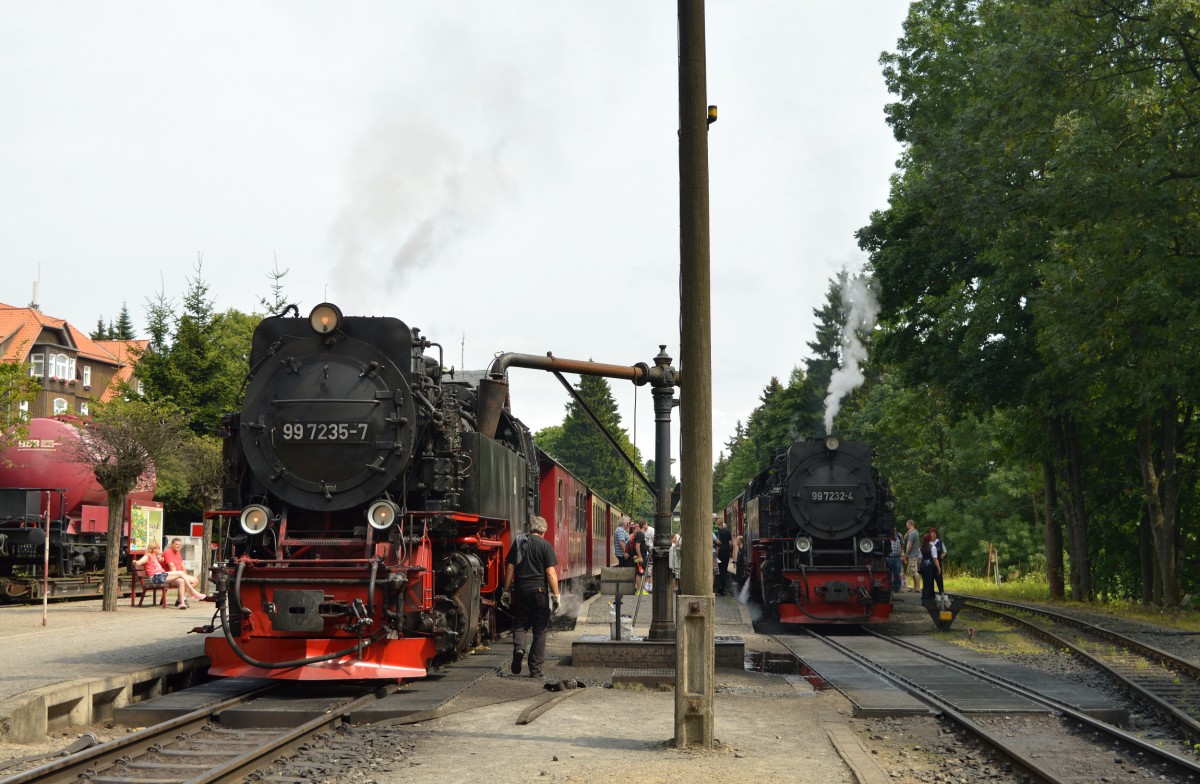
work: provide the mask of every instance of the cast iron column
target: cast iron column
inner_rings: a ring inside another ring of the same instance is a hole
[[[675,375],[671,366],[671,357],[665,353],[666,345],[660,345],[660,353],[655,358],[655,367],[659,372],[652,375],[652,392],[655,417],[655,481],[657,488],[655,511],[655,538],[653,544],[653,567],[652,618],[648,639],[659,641],[675,640],[673,581],[669,565],[669,551],[672,535],[671,509],[670,430],[672,410],[676,404],[674,396]]]

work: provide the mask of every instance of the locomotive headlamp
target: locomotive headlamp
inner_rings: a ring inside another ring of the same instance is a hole
[[[369,507],[367,514],[367,519],[370,526],[380,531],[385,530],[395,523],[399,516],[399,509],[393,502],[386,500],[378,500]]]
[[[862,553],[867,554],[871,553],[874,549],[874,541],[868,538],[859,539],[858,548]]]
[[[327,334],[338,328],[342,319],[342,313],[335,305],[328,303],[321,303],[311,311],[309,319],[311,327],[319,334]]]
[[[809,552],[812,547],[812,542],[810,538],[806,536],[800,535],[795,539],[795,547],[798,552],[805,553]]]
[[[840,440],[835,436],[830,435],[825,438],[824,443],[825,448],[830,451],[836,451],[840,446]]]
[[[254,504],[244,508],[241,514],[240,521],[241,526],[244,531],[249,534],[258,534],[266,530],[269,525],[272,518],[272,514],[268,508],[262,505]]]

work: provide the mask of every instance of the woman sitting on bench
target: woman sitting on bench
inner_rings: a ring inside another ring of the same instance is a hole
[[[169,571],[164,568],[161,559],[161,544],[154,542],[147,544],[147,549],[144,555],[135,561],[135,564],[144,566],[147,577],[152,585],[161,585],[172,586],[178,589],[181,596],[190,593],[192,599],[203,600],[205,595],[196,591],[197,579],[181,571],[173,570]],[[179,606],[180,609],[188,609],[186,598]]]

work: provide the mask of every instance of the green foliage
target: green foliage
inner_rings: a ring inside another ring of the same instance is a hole
[[[627,466],[576,401],[572,399],[566,406],[566,415],[562,425],[543,429],[534,436],[537,445],[584,481],[600,495],[625,510],[644,509],[649,496]],[[604,426],[617,440],[625,454],[637,464],[641,464],[640,451],[634,448],[621,424],[621,420],[607,380],[597,376],[583,376],[575,388],[580,396]]]
[[[21,405],[32,403],[41,388],[37,379],[30,376],[30,368],[27,363],[7,362],[0,362],[0,452],[5,451],[10,445],[28,436],[27,416],[21,409]]]
[[[202,264],[198,261],[177,315],[174,302],[161,293],[147,304],[149,347],[138,360],[138,376],[144,383],[147,400],[171,402],[188,413],[189,427],[196,435],[215,434],[222,415],[237,408],[247,369],[253,331],[261,317],[232,310],[216,312],[208,293],[209,288],[202,275]]]
[[[1168,603],[1179,596],[1173,565],[1187,562],[1174,544],[1196,548],[1195,406],[1200,356],[1194,349],[1200,332],[1197,135],[1200,5],[1193,2],[989,0],[923,0],[912,5],[898,50],[884,57],[885,76],[898,101],[888,107],[889,122],[907,149],[888,204],[858,235],[882,288],[885,318],[874,356],[895,370],[894,390],[936,389],[941,422],[904,420],[934,439],[912,438],[933,461],[926,477],[902,467],[896,474],[920,497],[938,485],[943,494],[923,506],[927,514],[955,516],[966,529],[1021,519],[1004,514],[1003,486],[1021,487],[1031,477],[1043,457],[1057,458],[1060,506],[1069,489],[1079,495],[1088,529],[1076,528],[1075,566],[1095,558],[1098,588],[1127,596],[1139,595],[1138,534],[1143,510],[1148,510]],[[958,471],[959,423],[974,418],[985,428],[996,413],[997,435],[1011,458],[991,465],[989,483],[973,484]],[[1051,432],[1031,437],[1029,422],[1047,424],[1056,418],[1069,424],[1082,461],[1074,466],[1049,451]],[[887,404],[876,402],[867,419],[882,430]],[[1183,573],[1184,591],[1195,585],[1196,573]],[[987,516],[970,511],[987,498]]]

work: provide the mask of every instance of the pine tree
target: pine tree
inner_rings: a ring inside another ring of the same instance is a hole
[[[110,324],[109,332],[110,339],[125,340],[131,340],[135,339],[136,335],[135,329],[126,302],[123,302],[117,322],[115,327]]]
[[[102,316],[97,319],[98,321],[96,327],[90,334],[89,337],[93,340],[109,340],[109,330]]]
[[[557,440],[558,459],[604,498],[626,509],[632,509],[635,502],[635,496],[629,468],[599,431],[577,402],[573,399],[567,405],[561,435]],[[580,396],[608,431],[618,440],[624,452],[640,464],[640,457],[629,441],[627,433],[621,428],[621,418],[607,380],[597,376],[583,376],[575,388]]]

